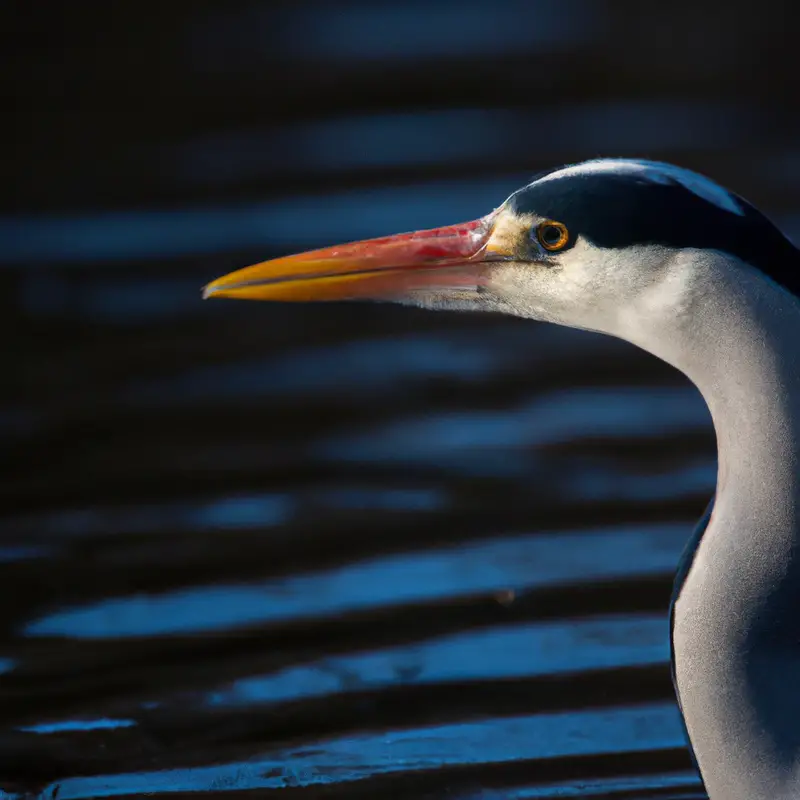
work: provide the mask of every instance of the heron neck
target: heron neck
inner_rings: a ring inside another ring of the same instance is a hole
[[[704,296],[703,306],[691,313],[691,327],[672,340],[682,348],[679,366],[698,387],[709,407],[717,437],[718,467],[716,496],[712,518],[696,549],[687,581],[707,599],[718,598],[713,626],[725,627],[725,642],[747,649],[765,637],[773,641],[796,636],[796,609],[800,600],[800,559],[795,557],[800,537],[800,300],[745,265],[732,271],[729,265],[724,274],[712,275],[713,285]],[[713,614],[703,611],[702,618],[711,624]]]
[[[777,508],[800,500],[800,472],[797,468],[800,451],[800,299],[786,291],[757,270],[722,253],[682,252],[664,278],[620,317],[624,336],[679,369],[698,387],[710,410],[717,438],[719,468],[715,519],[723,507],[742,507],[740,512],[770,517]]]
[[[798,607],[800,599],[800,431],[800,301],[747,266],[708,271],[705,290],[690,292],[696,302],[657,353],[683,371],[698,386],[711,412],[718,443],[718,481],[713,513],[705,532],[695,541],[689,567],[675,593],[672,636],[676,684],[689,735],[709,796],[735,800],[796,797],[793,768],[800,711],[800,686],[791,687],[774,676],[795,673],[800,666]]]
[[[738,520],[747,519],[761,529],[760,536],[793,540],[800,535],[800,526],[794,524],[800,498],[800,301],[754,270],[744,267],[715,278],[701,308],[696,308],[684,337],[681,355],[674,363],[695,383],[709,407],[717,437],[718,459],[716,518],[725,513],[734,514]]]

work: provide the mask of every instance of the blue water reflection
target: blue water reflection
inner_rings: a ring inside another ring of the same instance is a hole
[[[174,166],[179,177],[203,183],[236,181],[284,171],[291,167],[312,171],[336,169],[360,169],[383,166],[406,166],[440,164],[484,156],[494,148],[503,146],[508,138],[501,123],[510,114],[486,109],[459,109],[455,110],[345,117],[266,131],[239,130],[208,135],[176,146]]]
[[[305,502],[311,501],[318,507],[353,510],[434,512],[447,506],[448,496],[445,491],[429,487],[384,487],[346,485],[337,488],[311,487],[297,495],[271,493],[239,494],[203,501],[115,507],[111,506],[69,510],[51,514],[31,515],[8,520],[5,526],[16,533],[57,536],[88,537],[120,534],[135,534],[248,530],[261,530],[292,521]],[[0,547],[0,563],[49,555],[53,550],[40,545]]]
[[[208,313],[209,307],[200,304],[197,278],[165,278],[161,279],[115,275],[113,271],[101,278],[96,276],[89,280],[82,280],[78,291],[65,274],[31,268],[20,276],[18,296],[19,304],[27,314],[38,316],[79,317],[106,324],[127,325],[157,318],[172,318],[189,313]],[[0,431],[4,422],[0,417]]]
[[[365,511],[396,511],[431,512],[441,510],[447,505],[448,497],[446,491],[430,488],[393,488],[379,489],[363,487],[346,487],[337,489],[329,489],[314,491],[310,495],[314,501],[332,509],[341,509]]]
[[[352,690],[367,690],[391,686],[470,680],[486,681],[598,669],[666,663],[669,659],[667,620],[662,616],[632,614],[594,619],[509,626],[498,629],[476,630],[368,653],[333,657],[268,675],[244,678],[208,696],[208,702],[216,707],[280,702]]]
[[[295,514],[296,502],[290,495],[259,493],[223,496],[205,501],[183,502],[117,507],[99,505],[91,508],[64,510],[57,513],[35,515],[9,520],[7,526],[16,531],[50,535],[76,537],[135,533],[140,534],[181,531],[200,532],[216,530],[261,529],[287,522]]]
[[[506,787],[502,791],[486,790],[458,798],[461,800],[531,800],[561,798],[578,798],[602,800],[609,800],[619,794],[620,798],[634,798],[641,800],[650,795],[644,793],[657,791],[658,800],[690,800],[695,797],[699,800],[705,800],[705,795],[687,795],[686,791],[701,790],[701,785],[698,776],[693,772],[686,771],[670,774],[584,779],[578,781],[551,783],[521,789]],[[679,790],[676,794],[664,794],[665,789]]]
[[[119,401],[126,404],[143,405],[184,404],[205,401],[257,398],[263,396],[309,395],[320,393],[351,397],[357,392],[360,398],[366,392],[392,392],[412,386],[411,382],[444,378],[475,382],[488,379],[512,370],[524,370],[529,379],[537,368],[551,364],[553,358],[583,363],[595,356],[627,353],[615,340],[599,335],[542,325],[509,325],[498,322],[489,330],[459,330],[396,334],[391,337],[354,339],[327,345],[309,346],[268,358],[236,361],[189,369],[168,377],[132,383],[120,390]]]
[[[534,149],[565,153],[584,150],[611,152],[666,151],[740,145],[752,138],[757,125],[746,106],[723,103],[693,103],[662,100],[642,100],[611,103],[589,103],[561,108],[529,110],[479,108],[446,109],[339,117],[278,128],[219,131],[176,145],[170,161],[179,179],[201,184],[230,183],[273,177],[291,169],[316,174],[320,172],[472,164],[482,166],[508,158],[513,153],[524,154],[523,162]]]
[[[249,761],[191,768],[67,779],[58,783],[58,800],[115,796],[138,792],[150,794],[185,791],[274,789],[347,782],[412,770],[440,769],[463,764],[487,764],[582,755],[653,751],[683,746],[683,729],[674,703],[658,703],[625,708],[521,716],[362,735],[304,744],[299,749],[282,751]],[[42,793],[45,797],[57,787],[51,786]]]
[[[671,499],[706,494],[710,497],[715,488],[717,464],[715,457],[686,465],[663,473],[645,474],[640,472],[622,471],[599,460],[587,463],[579,460],[570,461],[568,493],[571,499],[590,501],[629,500],[634,501]]]
[[[56,548],[42,545],[0,545],[0,564],[28,560],[50,556],[57,552]]]
[[[711,424],[709,413],[700,395],[690,387],[619,387],[609,388],[567,389],[540,396],[518,407],[495,410],[453,411],[416,416],[365,432],[355,431],[329,438],[315,447],[317,456],[333,460],[364,461],[387,463],[421,462],[474,471],[489,450],[499,450],[507,459],[515,449],[536,447],[591,436],[653,436],[669,432],[705,428]]]
[[[188,507],[185,511],[187,518],[187,526],[197,529],[219,528],[228,529],[257,528],[279,524],[286,521],[294,511],[294,504],[290,498],[282,495],[260,495],[242,495],[222,499],[195,507]]]
[[[488,7],[483,0],[466,0],[456,3],[451,0],[411,0],[410,2],[366,3],[317,8],[313,14],[286,13],[281,40],[284,52],[297,56],[353,60],[364,59],[385,60],[464,56],[479,46],[482,52],[513,52],[520,49],[535,48],[543,52],[551,48],[572,48],[598,35],[603,22],[596,5],[586,0],[506,0]]]
[[[487,377],[502,370],[519,358],[512,351],[506,350],[495,338],[491,343],[471,332],[444,337],[440,334],[403,335],[391,338],[355,340],[328,346],[310,347],[301,351],[258,361],[232,362],[199,369],[174,377],[135,385],[125,389],[120,399],[125,402],[140,403],[189,402],[197,399],[212,400],[321,391],[352,395],[354,389],[391,390],[413,378],[455,377],[467,380]]]
[[[672,572],[689,533],[686,525],[670,524],[627,528],[608,528],[577,533],[569,532],[501,538],[434,551],[378,558],[318,573],[282,578],[253,585],[213,585],[155,595],[140,595],[110,599],[91,605],[58,611],[26,624],[23,629],[25,636],[64,636],[78,638],[118,638],[222,630],[231,627],[314,617],[327,617],[359,609],[460,597],[512,588],[522,589],[582,581],[593,581],[637,575],[667,574]]]
[[[22,726],[18,730],[26,732],[45,734],[72,732],[88,732],[102,730],[113,730],[132,727],[136,725],[135,720],[125,719],[120,719],[100,718],[102,719],[69,720],[41,723],[28,726]]]
[[[488,6],[479,0],[465,0],[456,4],[449,0],[411,0],[404,2],[317,4],[310,10],[292,6],[282,7],[251,5],[213,13],[201,18],[188,31],[187,51],[195,68],[205,71],[255,69],[275,60],[276,56],[315,61],[394,61],[412,59],[466,57],[476,52],[498,54],[530,49],[543,53],[578,47],[601,32],[604,19],[597,6],[587,0],[508,0]]]

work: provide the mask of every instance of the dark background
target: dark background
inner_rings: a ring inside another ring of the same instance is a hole
[[[345,240],[466,220],[488,212],[539,169],[603,154],[666,159],[705,172],[762,206],[791,235],[800,231],[796,29],[787,3],[713,4],[578,0],[344,0],[340,2],[40,2],[0,8],[3,156],[0,167],[0,334],[4,343],[0,405],[0,790],[51,798],[203,792],[205,797],[280,789],[288,797],[518,798],[559,796],[560,783],[587,797],[697,797],[669,682],[666,615],[673,565],[714,484],[713,434],[701,399],[680,375],[622,342],[501,317],[437,314],[380,305],[281,306],[200,301],[204,282],[252,261]]]

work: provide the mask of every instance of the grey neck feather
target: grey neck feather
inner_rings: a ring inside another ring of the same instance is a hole
[[[644,306],[623,318],[624,336],[681,369],[699,388],[711,411],[718,442],[718,481],[714,511],[675,601],[673,639],[676,681],[686,725],[711,800],[776,800],[800,797],[800,517],[800,302],[755,270],[717,254],[697,254],[689,283],[669,321],[643,320]],[[643,303],[651,313],[655,296]]]

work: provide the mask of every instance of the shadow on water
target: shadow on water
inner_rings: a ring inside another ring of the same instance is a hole
[[[516,800],[539,798],[702,798],[689,762],[669,677],[667,607],[675,563],[715,481],[714,434],[703,401],[679,374],[621,342],[518,320],[357,305],[283,307],[199,302],[202,283],[230,268],[285,252],[482,216],[541,168],[602,153],[660,157],[713,173],[798,231],[796,120],[787,108],[781,60],[789,52],[769,14],[732,16],[724,32],[702,7],[571,2],[471,2],[199,3],[149,7],[95,4],[90,12],[20,17],[0,85],[28,130],[2,169],[13,192],[0,203],[0,320],[7,343],[0,411],[0,587],[0,799],[280,794],[291,797]],[[691,13],[691,30],[674,24]]]

